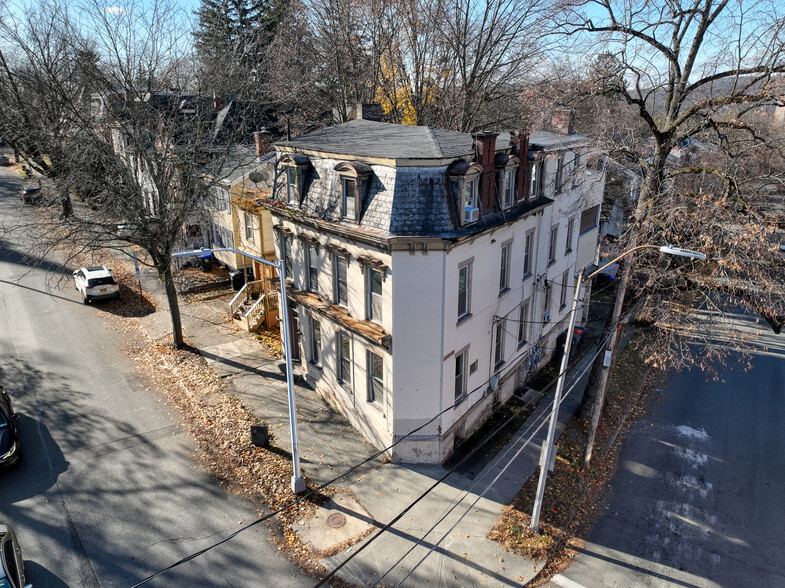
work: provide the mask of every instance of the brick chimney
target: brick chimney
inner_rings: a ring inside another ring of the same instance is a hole
[[[261,157],[268,152],[271,142],[271,133],[265,127],[259,131],[254,132],[255,147],[256,155],[257,157]]]
[[[552,125],[552,131],[556,133],[569,135],[574,133],[573,122],[574,124],[574,110],[567,108],[557,108],[552,115],[551,127]]]
[[[529,134],[522,130],[518,130],[516,137],[516,141],[520,163],[517,176],[518,190],[518,198],[528,202],[529,198],[528,189],[529,191],[529,173],[530,175],[528,155]]]
[[[356,115],[357,119],[363,119],[378,122],[382,122],[383,110],[380,104],[376,103],[358,103]]]
[[[476,140],[479,151],[479,162],[483,169],[480,184],[480,195],[481,207],[484,214],[494,210],[495,196],[495,143],[498,133],[487,132],[483,132],[478,133]]]

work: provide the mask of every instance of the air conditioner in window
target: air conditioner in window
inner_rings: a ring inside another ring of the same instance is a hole
[[[475,207],[466,207],[464,210],[464,223],[475,222],[479,219],[479,209]]]
[[[549,322],[550,320],[550,313],[546,312],[544,314],[544,322]]]

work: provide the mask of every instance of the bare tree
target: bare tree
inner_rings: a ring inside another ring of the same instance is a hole
[[[77,194],[88,206],[76,208],[66,217],[43,212],[28,226],[14,227],[33,236],[38,257],[43,258],[66,242],[72,253],[106,247],[127,253],[127,244],[137,245],[147,253],[147,263],[156,269],[164,285],[172,321],[173,345],[180,348],[184,342],[177,295],[172,274],[172,254],[184,244],[184,230],[206,219],[207,170],[226,169],[226,162],[242,166],[234,147],[256,129],[257,113],[252,105],[218,104],[212,98],[186,92],[179,84],[191,79],[188,44],[181,43],[187,20],[180,10],[162,3],[115,5],[110,11],[97,2],[83,7],[73,19],[62,5],[42,4],[37,10],[50,15],[51,30],[42,37],[37,18],[30,14],[26,21],[4,19],[0,29],[12,51],[25,57],[5,71],[7,85],[22,73],[43,83],[27,86],[31,102],[54,105],[59,114],[58,125],[50,129],[21,121],[17,133],[36,133],[38,156],[45,161],[57,154],[57,174],[50,174],[56,192]],[[56,50],[75,57],[89,52],[99,58],[78,69],[78,79],[50,67],[50,55]],[[120,221],[129,228],[120,242],[116,230]]]
[[[783,55],[783,21],[774,5],[766,1],[737,3],[721,0],[621,2],[602,0],[566,4],[556,22],[558,31],[577,43],[585,53],[605,56],[604,75],[597,76],[606,91],[621,98],[647,130],[648,143],[615,146],[607,151],[629,160],[643,171],[640,198],[630,214],[630,228],[621,242],[624,250],[642,243],[670,243],[705,253],[709,260],[701,263],[647,254],[626,257],[617,296],[635,301],[639,324],[648,328],[647,355],[651,364],[689,365],[727,356],[727,347],[745,348],[745,334],[729,332],[720,318],[730,302],[756,313],[778,333],[785,322],[785,307],[782,296],[783,276],[773,251],[776,228],[762,209],[761,193],[754,188],[764,179],[749,165],[750,156],[769,158],[782,146],[763,131],[759,115],[763,107],[778,102],[777,74],[785,70]],[[600,383],[593,421],[596,429],[604,394],[604,382]],[[613,314],[614,325],[621,318],[622,306],[618,303]]]

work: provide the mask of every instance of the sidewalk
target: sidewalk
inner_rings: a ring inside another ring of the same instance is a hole
[[[395,585],[411,571],[406,586],[518,586],[532,579],[543,565],[510,553],[486,536],[502,513],[502,507],[510,502],[536,469],[552,402],[552,391],[500,452],[472,479],[454,472],[338,573],[342,578],[356,585]],[[443,467],[391,464],[378,457],[333,485],[340,491],[313,518],[295,525],[299,538],[317,550],[332,555],[321,560],[328,570],[333,569],[373,537],[372,528],[382,527],[425,492],[446,473]],[[270,358],[253,337],[228,320],[227,309],[231,293],[191,304],[180,299],[185,338],[202,354],[227,385],[227,394],[234,394],[271,428],[275,445],[287,451],[291,450],[286,384],[281,362]],[[375,453],[376,449],[362,438],[339,413],[332,410],[314,390],[295,384],[298,435],[303,473],[311,482],[324,483]],[[157,340],[172,331],[164,294],[155,272],[142,270],[142,287],[156,298],[159,311],[139,320],[150,337]],[[591,350],[570,368],[559,418],[559,433],[579,405],[592,355]],[[330,526],[329,514],[343,513],[346,522],[337,529]],[[369,535],[348,549],[341,544],[365,532]]]

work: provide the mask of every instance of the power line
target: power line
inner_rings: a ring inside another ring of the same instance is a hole
[[[465,462],[509,424],[517,415],[513,414],[505,421],[495,429],[465,456],[404,509],[361,546],[335,568],[323,579],[314,588],[318,588],[323,585],[333,577],[350,561],[365,549],[393,525],[423,499],[434,489],[453,473]],[[552,380],[544,390],[550,388],[558,379],[561,373],[557,377]],[[583,373],[573,383],[569,391],[576,385]],[[593,360],[587,364],[592,365]],[[595,356],[599,355],[599,350]]]
[[[486,387],[490,383],[490,378],[461,397],[453,404],[447,407],[418,427],[394,441],[391,445],[379,450],[362,461],[352,466],[348,470],[311,490],[287,504],[242,527],[224,538],[164,568],[133,585],[132,588],[137,588],[168,571],[192,560],[235,537],[240,533],[289,509],[334,483],[356,471],[360,467],[382,455],[432,423],[445,413],[457,407],[472,395]],[[501,379],[509,373],[516,365],[517,361],[525,356],[531,349],[519,354],[510,361],[510,366],[503,372],[494,377]],[[555,383],[560,373],[540,392],[543,393]],[[465,460],[477,451],[474,450],[464,458],[454,467],[461,465]],[[477,449],[486,443],[484,441]]]
[[[548,413],[545,411],[541,414],[542,420],[526,439],[523,444],[509,460],[495,477],[475,500],[469,506],[452,526],[442,536],[401,580],[396,584],[396,588],[402,585],[421,564],[427,559],[446,537],[450,535],[457,526],[506,471],[510,464],[518,458],[520,454],[528,445],[546,422]],[[463,500],[471,491],[487,474],[490,468],[481,478],[474,483],[470,489],[465,492],[463,497],[446,513],[430,527],[423,537],[393,566],[382,576],[379,581],[383,578],[431,533]],[[598,350],[592,358],[586,365],[580,375],[575,378],[572,384],[560,401],[560,404],[569,395],[600,353],[603,344],[611,337],[607,334],[604,341],[598,346]],[[504,458],[503,454],[496,462],[497,465]],[[511,445],[504,455],[513,449]],[[550,405],[556,402],[554,398]],[[531,428],[537,423],[532,423]]]
[[[460,405],[470,396],[483,389],[490,382],[490,378],[458,399],[454,404],[449,406],[418,427],[394,441],[392,444],[378,451],[339,475],[309,491],[291,502],[235,531],[223,539],[170,565],[134,584],[131,588],[137,588],[168,571],[185,563],[230,540],[243,531],[269,519],[294,506],[344,477],[348,476],[362,466],[385,453],[432,423],[442,415]],[[513,363],[526,354],[519,354],[514,360]],[[545,389],[553,385],[552,381]]]

